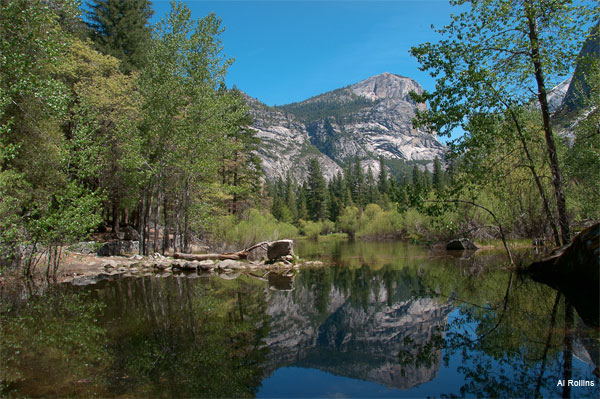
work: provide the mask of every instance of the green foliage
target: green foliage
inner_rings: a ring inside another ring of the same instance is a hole
[[[424,69],[437,79],[435,92],[412,96],[416,101],[428,103],[430,109],[418,112],[415,120],[416,126],[426,126],[443,134],[450,134],[454,128],[461,126],[467,133],[451,145],[452,151],[458,151],[470,160],[470,174],[474,181],[503,182],[504,178],[494,179],[492,170],[503,169],[505,162],[500,154],[510,157],[521,157],[521,165],[528,169],[537,191],[537,200],[541,203],[546,221],[541,225],[548,225],[557,244],[569,242],[570,232],[562,174],[556,147],[547,94],[554,85],[571,72],[582,44],[589,34],[588,23],[598,21],[600,7],[592,2],[556,1],[541,2],[526,1],[518,3],[509,1],[489,2],[471,2],[468,10],[452,17],[451,24],[437,31],[445,37],[437,43],[425,43],[410,50]],[[541,178],[546,168],[551,176],[553,195],[548,195]],[[556,199],[552,206],[548,198]],[[538,127],[530,126],[533,119]],[[452,2],[457,6],[465,2]]]
[[[4,202],[0,210],[0,268],[20,263],[22,246],[30,246],[25,261],[25,273],[30,274],[35,264],[32,260],[41,249],[47,253],[48,267],[53,254],[59,257],[57,248],[66,241],[79,239],[87,235],[98,224],[97,209],[103,197],[93,189],[78,185],[77,179],[88,177],[87,171],[81,169],[78,177],[71,173],[72,145],[61,130],[69,103],[68,85],[57,77],[62,75],[59,65],[68,64],[67,47],[72,43],[69,35],[62,31],[56,9],[65,18],[77,15],[76,5],[69,1],[58,1],[51,9],[45,1],[16,1],[0,3],[0,51],[2,55],[0,65],[0,191]],[[53,266],[55,273],[57,264]]]
[[[300,229],[300,233],[310,239],[314,240],[318,240],[322,230],[322,225],[321,221],[316,221],[318,222],[299,220]]]
[[[347,88],[341,88],[326,94],[314,97],[299,103],[293,103],[278,107],[276,107],[290,113],[305,123],[311,122],[332,117],[338,119],[357,112],[363,109],[374,105],[375,102],[362,96],[357,95]]]
[[[43,297],[34,297],[24,304],[13,309],[3,308],[0,313],[2,326],[2,340],[0,340],[0,355],[3,360],[0,365],[0,390],[3,396],[11,393],[11,386],[18,386],[21,381],[37,381],[37,383],[27,383],[23,393],[33,396],[47,396],[66,391],[77,385],[77,380],[89,379],[88,384],[79,385],[77,389],[79,395],[88,396],[97,392],[103,381],[99,376],[110,364],[110,358],[105,350],[106,330],[98,325],[98,319],[105,308],[103,304],[84,294],[51,293]]]
[[[306,197],[309,214],[312,220],[317,221],[327,219],[329,215],[328,208],[328,195],[327,186],[321,170],[319,162],[316,158],[311,158],[309,165],[307,183],[307,192]]]
[[[575,128],[573,141],[567,141],[564,146],[565,176],[569,193],[569,202],[570,208],[578,221],[591,219],[596,220],[600,219],[600,180],[597,173],[600,168],[600,63],[596,60],[587,60],[587,68],[582,69],[582,79],[585,83],[585,89],[580,86],[574,90],[580,93],[578,102],[582,109],[574,118],[580,121]]]
[[[89,25],[92,30],[91,36],[99,50],[106,54],[111,55],[121,60],[120,68],[123,72],[128,73],[142,68],[145,60],[145,51],[151,36],[151,27],[147,24],[153,13],[150,0],[130,0],[126,1],[114,0],[92,0],[89,7],[88,17],[90,21]]]
[[[290,238],[298,236],[298,229],[293,225],[283,222],[279,222],[269,213],[265,213],[255,209],[251,209],[247,211],[246,216],[239,219],[233,215],[229,215],[215,218],[213,223],[208,226],[208,230],[211,235],[211,239],[217,243],[225,243],[243,249],[262,241],[271,241],[279,239]]]
[[[348,234],[351,239],[354,238],[359,228],[359,218],[360,216],[358,208],[354,206],[346,206],[342,211],[337,221],[338,228],[343,232]]]

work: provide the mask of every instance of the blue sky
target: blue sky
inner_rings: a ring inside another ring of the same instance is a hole
[[[419,71],[417,62],[409,55],[409,48],[425,41],[436,41],[437,37],[430,25],[441,26],[449,21],[451,12],[458,13],[457,9],[449,5],[447,0],[329,1],[290,1],[282,0],[260,1],[205,1],[186,1],[194,18],[201,18],[213,10],[221,19],[226,30],[222,37],[225,54],[236,59],[227,76],[228,87],[235,86],[268,105],[280,105],[302,100],[324,92],[358,82],[376,74],[388,72],[414,78],[426,89],[433,89],[435,83],[426,72]],[[153,5],[155,12],[152,22],[156,22],[170,10],[169,1],[155,1]]]

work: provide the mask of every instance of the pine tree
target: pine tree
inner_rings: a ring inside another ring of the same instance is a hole
[[[422,172],[421,172],[416,163],[413,167],[412,174],[412,186],[418,191],[422,190],[424,188]]]
[[[153,13],[149,0],[93,0],[88,4],[91,10],[88,14],[89,25],[92,30],[92,38],[99,50],[122,60],[121,70],[126,73],[139,69],[143,66],[145,48],[150,39],[151,31],[148,21]]]
[[[368,169],[365,182],[365,199],[366,203],[374,203],[378,202],[380,197],[379,193],[371,167],[369,165]]]
[[[290,212],[292,221],[295,223],[298,219],[298,213],[297,200],[294,188],[295,184],[291,175],[288,171],[286,178],[286,199],[285,203]]]
[[[438,191],[442,189],[444,184],[444,179],[443,172],[442,170],[440,161],[438,157],[437,156],[434,160],[432,181],[434,189]]]
[[[298,217],[299,220],[309,220],[309,214],[306,194],[308,189],[305,181],[298,189],[297,201]]]
[[[365,179],[364,174],[360,160],[358,157],[355,157],[353,165],[350,169],[352,173],[351,174],[350,188],[352,196],[354,202],[362,207],[366,205]]]
[[[310,218],[316,221],[319,220],[323,220],[327,219],[329,215],[328,208],[328,195],[327,186],[317,159],[312,157],[309,164],[308,175],[308,190],[307,201]]]
[[[380,165],[380,169],[378,179],[378,189],[381,195],[389,194],[388,191],[388,179],[384,161],[384,159],[381,155],[379,158]]]
[[[279,196],[276,191],[273,196],[273,201],[271,209],[271,213],[277,220],[281,220],[283,216],[283,208],[284,204],[280,196]]]

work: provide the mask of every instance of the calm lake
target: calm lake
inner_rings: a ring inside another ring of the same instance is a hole
[[[165,277],[118,278],[81,288],[65,284],[37,295],[3,290],[1,310],[2,333],[0,371],[2,396],[15,397],[400,397],[551,397],[596,398],[600,395],[598,378],[593,372],[599,362],[599,329],[589,328],[555,290],[504,269],[504,254],[479,253],[469,256],[453,255],[399,242],[387,243],[328,241],[317,243],[303,241],[296,243],[296,253],[305,258],[324,261],[326,267],[287,272],[246,275],[185,275]]]

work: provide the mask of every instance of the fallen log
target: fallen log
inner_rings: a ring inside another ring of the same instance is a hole
[[[172,256],[176,259],[180,259],[192,261],[217,260],[239,260],[246,259],[248,253],[244,254],[242,251],[237,253],[217,254],[216,253],[210,254],[192,254],[176,253]]]
[[[194,254],[176,253],[172,256],[176,259],[182,259],[192,261],[217,260],[243,260],[247,259],[249,252],[256,248],[266,246],[270,243],[267,242],[261,242],[243,250],[238,252],[230,253],[216,254],[218,253],[206,254]]]

